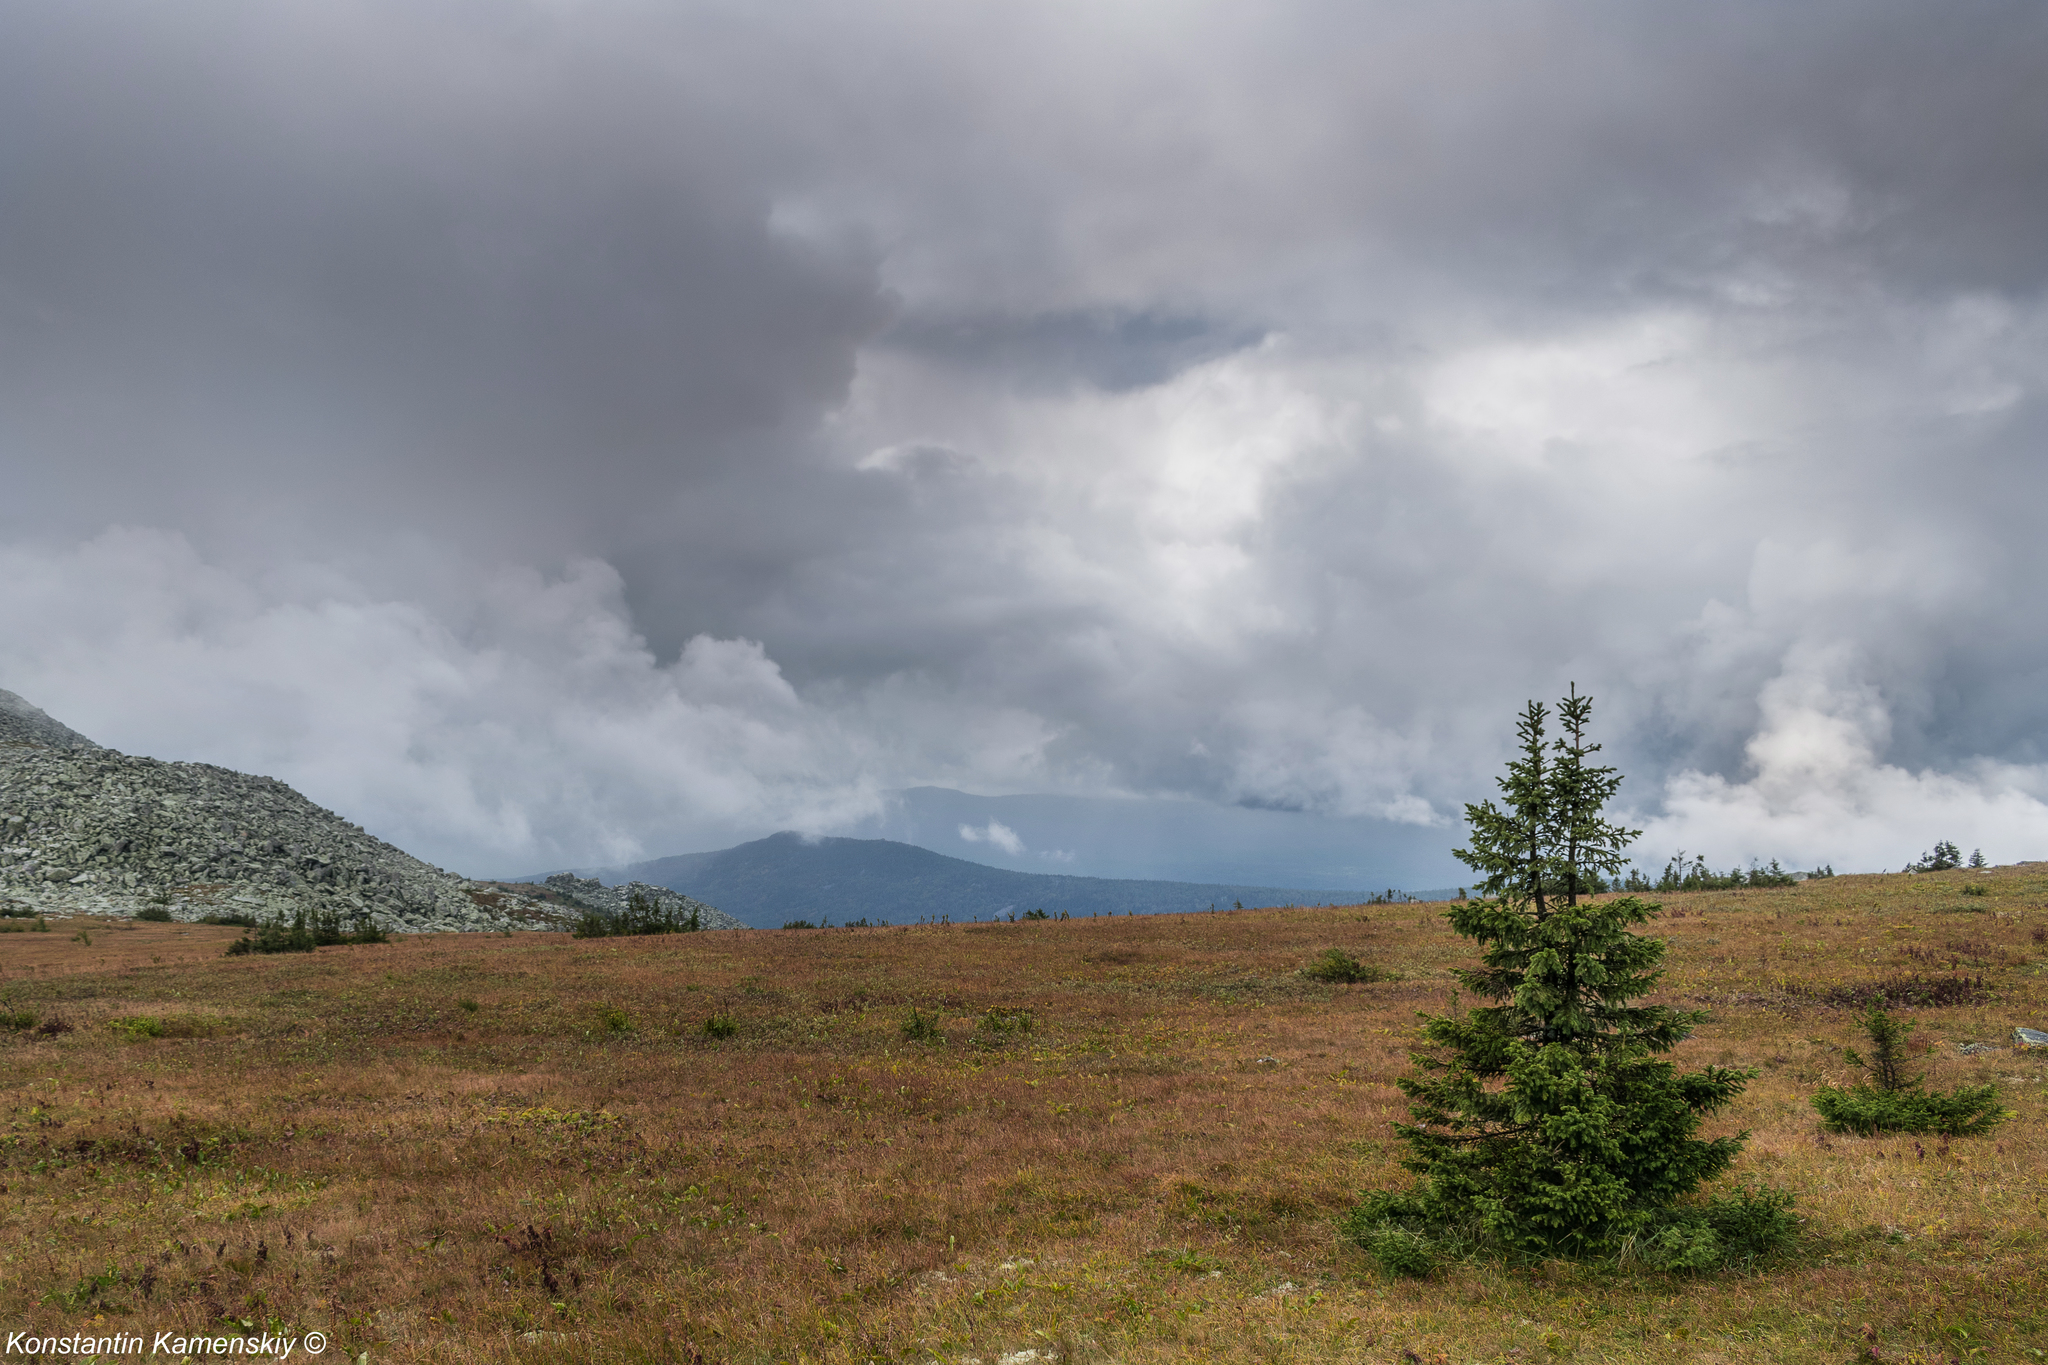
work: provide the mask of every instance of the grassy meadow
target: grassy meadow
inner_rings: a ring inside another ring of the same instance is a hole
[[[236,930],[173,924],[54,922],[51,932],[0,935],[0,1331],[324,1330],[349,1359],[380,1361],[1303,1361],[2032,1361],[2048,1358],[2047,1055],[2010,1051],[2013,1025],[2048,1026],[2048,863],[1970,873],[1841,877],[1779,889],[1669,895],[1653,929],[1672,943],[1661,1000],[1714,1011],[1678,1060],[1757,1066],[1762,1074],[1711,1130],[1753,1134],[1733,1177],[1790,1189],[1806,1222],[1798,1254],[1749,1272],[1704,1278],[1632,1277],[1566,1265],[1460,1267],[1428,1283],[1386,1279],[1332,1230],[1359,1190],[1405,1182],[1392,1132],[1418,1013],[1449,1004],[1448,968],[1474,958],[1431,905],[1265,910],[1190,916],[574,941],[561,935],[427,936],[278,957],[223,957]],[[1909,1012],[1930,1085],[1999,1080],[2015,1117],[1983,1139],[1825,1137],[1806,1099],[1822,1081],[1849,1082],[1855,988],[1898,973],[1983,979],[1977,1001]],[[1372,984],[1319,986],[1297,969],[1333,946],[1393,973]]]

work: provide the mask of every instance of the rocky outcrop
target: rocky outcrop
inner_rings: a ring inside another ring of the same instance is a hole
[[[99,747],[84,736],[57,721],[15,693],[0,688],[0,742],[14,741],[67,750],[91,750]]]
[[[608,888],[596,879],[579,878],[570,873],[557,873],[546,878],[542,884],[564,902],[613,916],[624,913],[635,894],[642,897],[656,908],[682,918],[696,911],[701,930],[745,928],[738,919],[709,905],[671,889],[636,881]]]
[[[97,746],[14,695],[0,691],[0,905],[53,915],[96,914],[130,915],[147,906],[163,906],[179,919],[194,919],[210,912],[289,917],[297,911],[371,915],[388,930],[419,932],[563,927],[563,910],[499,887],[485,887],[422,862],[313,803],[282,782],[209,765],[138,758]]]

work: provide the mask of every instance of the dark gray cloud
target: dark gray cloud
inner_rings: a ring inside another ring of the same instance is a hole
[[[1434,842],[1496,767],[1511,706],[1576,681],[1598,694],[1653,837],[1714,854],[1881,864],[1895,842],[1950,837],[2017,858],[2048,836],[2041,543],[2048,267],[2048,22],[2036,5],[1336,5],[1062,11],[690,6],[18,6],[0,17],[0,547],[13,587],[0,604],[0,681],[105,742],[277,770],[433,857],[501,868],[616,861],[786,826],[852,828],[902,785],[1156,795],[1399,824]]]
[[[1112,393],[1158,385],[1187,368],[1257,344],[1263,335],[1242,325],[1221,325],[1200,317],[1100,310],[1029,316],[998,314],[982,317],[903,317],[876,341],[878,345],[903,349],[937,365],[1000,372],[1010,384],[1035,387],[1086,384]]]

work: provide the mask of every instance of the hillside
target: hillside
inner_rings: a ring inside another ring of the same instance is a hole
[[[950,917],[955,922],[1020,915],[1035,908],[1076,917],[1185,912],[1242,905],[1339,904],[1367,900],[1365,892],[1033,874],[991,867],[889,840],[837,838],[808,839],[786,832],[724,850],[668,857],[601,872],[605,880],[637,880],[667,887],[715,904],[751,927],[772,928],[793,920],[845,922],[859,919],[900,924]]]
[[[560,913],[524,895],[483,887],[412,857],[278,781],[209,765],[133,757],[95,744],[10,692],[0,692],[0,908],[12,913],[131,915],[154,904],[183,920],[220,912],[262,917],[306,912],[368,913],[389,929],[419,932],[553,926]]]

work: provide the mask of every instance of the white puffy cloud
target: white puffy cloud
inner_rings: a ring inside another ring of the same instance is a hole
[[[1014,857],[1023,855],[1025,848],[1024,842],[1013,829],[992,818],[984,827],[977,827],[962,823],[958,830],[960,839],[969,843],[987,843]]]
[[[835,828],[874,810],[880,786],[875,743],[841,717],[800,697],[757,641],[696,636],[670,661],[658,660],[629,622],[617,573],[599,562],[575,562],[555,576],[510,569],[477,582],[459,630],[418,604],[378,598],[331,574],[301,574],[311,585],[248,581],[204,560],[179,535],[117,529],[64,551],[0,550],[0,676],[104,744],[153,756],[203,761],[280,776],[388,840],[468,871],[510,873],[570,862],[619,861],[780,828]]]
[[[1944,838],[1984,852],[1992,863],[2030,860],[2048,847],[2048,764],[2022,765],[1979,759],[1949,771],[1911,770],[1883,760],[1892,720],[1880,690],[1865,680],[1853,646],[1797,646],[1760,695],[1761,724],[1746,746],[1747,773],[1738,780],[1691,770],[1676,773],[1665,784],[1662,813],[1648,821],[1640,847],[1653,858],[1712,849],[1723,863],[1778,857],[1803,869],[1829,863],[1841,870],[1897,870]]]

